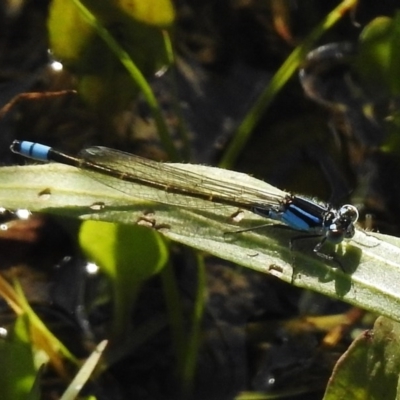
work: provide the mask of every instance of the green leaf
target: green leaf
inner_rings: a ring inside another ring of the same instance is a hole
[[[168,64],[163,35],[161,28],[170,28],[174,21],[174,10],[169,0],[156,0],[149,3],[135,1],[85,0],[81,2],[91,13],[97,24],[101,25],[117,37],[120,44],[128,53],[145,76],[152,75],[161,68]],[[100,41],[96,40],[96,30],[86,19],[74,1],[52,0],[48,22],[50,45],[55,55],[76,70],[89,73],[105,70],[110,72],[110,66],[103,65],[112,62],[109,58],[110,50]],[[113,57],[115,64],[120,63]]]
[[[73,16],[72,23],[64,22],[64,11],[65,1],[54,0],[53,5],[56,10],[58,4],[60,8],[53,13],[62,20],[52,19],[52,11],[50,15],[49,28],[53,23],[55,28],[53,50],[60,58],[64,58],[62,52],[58,53],[57,47],[58,40],[60,49],[74,45],[66,42],[69,29],[79,29],[80,24],[74,25],[74,18],[82,18],[82,23],[89,28],[89,34],[85,31],[81,34],[88,39],[78,43],[76,61],[70,62],[74,68],[80,69],[80,90],[83,97],[99,111],[99,117],[109,124],[113,117],[113,112],[118,111],[126,106],[127,102],[140,90],[149,105],[162,143],[171,160],[179,159],[178,153],[171,138],[159,104],[151,88],[146,79],[147,69],[143,70],[140,62],[129,53],[129,46],[133,46],[129,37],[127,46],[120,34],[117,42],[100,18],[94,15],[78,0],[72,0],[68,7],[73,3],[75,8],[72,12]],[[153,42],[151,46],[145,48],[144,60],[157,70],[158,63],[160,63],[160,68],[172,62],[170,43],[167,32],[152,26],[146,26],[141,34],[148,29],[156,31],[155,35],[160,36],[159,40],[148,39]],[[58,24],[63,24],[67,25],[64,34],[57,33],[57,29],[61,29]],[[147,41],[143,39],[134,49],[140,50],[140,46]],[[82,53],[88,46],[91,51],[85,51],[85,57],[80,57]],[[107,3],[93,2],[99,7]],[[158,48],[162,38],[162,53]],[[154,49],[153,54],[147,54],[146,51]],[[156,57],[155,67],[151,60]],[[95,43],[90,45],[92,36]],[[64,57],[68,63],[68,54]],[[103,46],[105,53],[100,50]],[[94,35],[94,30],[99,37]],[[122,65],[125,70],[120,70]]]
[[[13,330],[5,340],[0,340],[0,398],[4,400],[11,400],[27,398],[32,389],[35,381],[35,377],[37,372],[34,363],[32,348],[30,342],[30,336],[28,324],[25,316],[17,317]]]
[[[95,34],[94,30],[83,20],[78,11],[72,2],[66,2],[62,0],[53,0],[50,5],[49,16],[47,23],[49,34],[50,47],[54,55],[68,65],[74,65],[78,63],[80,58],[84,53],[86,47],[90,42]]]
[[[397,12],[394,18],[384,17],[380,17],[376,18],[365,27],[360,36],[359,41],[359,50],[355,64],[358,72],[363,76],[363,80],[381,93],[385,89],[388,94],[396,96],[400,94],[400,50],[399,46],[400,38],[400,12]]]
[[[400,321],[400,239],[357,231],[353,240],[338,247],[337,254],[346,272],[341,270],[336,263],[327,263],[315,255],[312,250],[318,241],[311,239],[297,240],[294,244],[294,252],[289,249],[290,238],[299,236],[299,232],[268,226],[264,228],[238,234],[236,230],[274,223],[246,210],[240,223],[231,218],[238,208],[218,205],[205,200],[182,198],[180,206],[157,203],[133,197],[110,188],[91,178],[78,169],[62,165],[52,164],[43,166],[5,167],[0,169],[0,205],[9,208],[28,208],[32,210],[87,219],[94,219],[126,224],[144,224],[155,227],[166,236],[176,241],[253,269],[271,274],[287,282],[339,299]],[[205,166],[185,164],[179,167],[225,181],[227,186],[231,183],[242,183],[262,190],[271,188],[268,184],[244,174]],[[166,193],[152,188],[136,185],[132,191],[142,198],[165,199]],[[191,201],[196,207],[190,209]],[[99,203],[104,207],[98,211]]]
[[[114,2],[120,10],[131,16],[135,19],[144,23],[162,28],[168,27],[172,25],[175,18],[175,14],[173,6],[170,0],[153,0],[149,1],[135,0],[118,0]]]
[[[331,378],[325,394],[324,400],[337,399],[395,399],[399,398],[400,352],[400,324],[381,317],[376,320],[373,330],[362,333],[342,356],[338,362]]]
[[[122,274],[123,283],[129,286],[137,282],[143,282],[159,272],[161,267],[166,263],[168,253],[163,241],[158,233],[145,227],[136,225],[133,226],[96,221],[87,221],[82,224],[79,235],[80,245],[86,256],[100,266],[105,273],[112,279],[121,279],[120,275]]]
[[[114,288],[114,322],[113,333],[118,336],[124,332],[131,316],[132,308],[142,284],[163,268],[168,258],[168,251],[165,243],[160,234],[143,226],[118,224],[99,221],[86,221],[82,224],[79,234],[79,240],[81,248],[88,259],[96,263],[110,278]]]
[[[34,382],[30,391],[27,397],[26,396],[26,400],[40,400],[41,398],[41,385],[40,385],[43,372],[45,365],[46,364],[42,364],[42,365],[37,372],[36,375]]]
[[[160,0],[139,3],[125,0],[116,1],[104,0],[100,1],[96,0],[75,1],[53,0],[51,4],[48,23],[50,46],[54,55],[62,61],[77,74],[79,82],[79,93],[86,101],[98,110],[109,113],[124,108],[139,92],[140,86],[125,69],[121,63],[122,60],[115,57],[115,50],[98,35],[99,26],[114,39],[116,45],[124,49],[127,55],[144,77],[151,77],[159,70],[168,66],[170,61],[165,44],[164,34],[161,29],[170,27],[174,20],[174,10],[169,0]],[[161,7],[156,11],[153,7],[157,6]]]

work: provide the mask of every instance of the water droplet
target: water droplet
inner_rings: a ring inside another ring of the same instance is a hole
[[[52,61],[50,64],[51,69],[55,72],[59,72],[63,70],[63,64],[61,62],[57,61]]]
[[[88,274],[93,275],[98,273],[99,269],[99,268],[95,263],[89,262],[85,265],[85,269]]]
[[[32,214],[29,209],[19,209],[15,211],[15,214],[19,219],[24,220],[25,220],[29,219]]]

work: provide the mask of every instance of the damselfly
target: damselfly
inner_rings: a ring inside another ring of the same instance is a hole
[[[358,210],[353,205],[344,205],[338,209],[318,203],[310,199],[288,193],[265,183],[257,187],[243,182],[225,181],[218,176],[219,169],[215,167],[215,177],[201,173],[201,167],[197,172],[190,168],[185,168],[185,164],[163,163],[154,161],[113,149],[95,146],[84,149],[75,157],[41,144],[24,141],[14,141],[10,149],[15,153],[41,161],[52,161],[70,165],[86,170],[95,178],[106,185],[135,197],[141,197],[137,190],[137,184],[158,189],[162,194],[149,199],[154,201],[186,207],[196,207],[196,199],[232,206],[255,213],[266,218],[284,223],[287,227],[305,233],[307,237],[321,237],[321,241],[314,247],[314,252],[320,257],[330,260],[334,257],[320,251],[325,242],[336,244],[353,237],[355,232],[354,225],[358,218]]]

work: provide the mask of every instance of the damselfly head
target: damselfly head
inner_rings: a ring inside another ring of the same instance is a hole
[[[326,217],[325,221],[329,223],[329,225],[326,234],[326,239],[332,243],[338,244],[344,240],[342,239],[349,239],[353,237],[355,233],[355,229],[354,225],[358,219],[359,215],[357,208],[352,205],[343,205],[340,209],[336,211],[332,209]]]
[[[343,231],[343,238],[349,239],[353,237],[355,233],[355,229],[354,224],[358,221],[359,215],[357,208],[352,205],[343,205],[338,211],[338,215],[336,221],[337,229]]]
[[[338,213],[340,218],[343,219],[347,219],[353,223],[353,224],[357,222],[359,215],[357,208],[355,206],[347,204],[348,205],[344,205],[339,209]]]

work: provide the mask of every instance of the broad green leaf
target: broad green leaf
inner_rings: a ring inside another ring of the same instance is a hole
[[[377,17],[365,27],[360,36],[359,41],[359,51],[356,62],[357,71],[362,75],[365,82],[381,92],[385,90],[387,94],[398,96],[400,93],[400,50],[399,46],[400,38],[400,12],[397,12],[394,18],[384,17]]]
[[[362,333],[342,356],[338,362],[331,378],[325,394],[324,400],[349,399],[359,400],[368,399],[399,399],[400,353],[400,324],[382,317],[376,320],[373,330]]]
[[[53,0],[50,5],[48,22],[47,22],[49,34],[50,47],[54,55],[68,65],[74,65],[78,63],[80,58],[84,55],[85,49],[88,44],[92,40],[95,33],[88,23],[85,22],[80,15],[78,10],[71,1],[57,0]]]
[[[250,212],[244,211],[242,221],[236,222],[230,217],[239,210],[234,207],[222,206],[196,199],[196,208],[187,208],[193,199],[183,198],[182,207],[141,200],[110,188],[90,178],[80,170],[62,165],[51,164],[42,166],[6,167],[0,169],[0,205],[9,208],[28,208],[32,210],[87,219],[92,219],[129,224],[142,224],[153,226],[166,236],[176,241],[253,269],[271,274],[287,282],[328,295],[400,321],[400,240],[382,235],[364,233],[358,230],[353,240],[338,247],[337,254],[346,272],[342,271],[335,263],[327,263],[313,254],[312,249],[318,241],[310,239],[298,240],[294,243],[295,252],[289,249],[290,238],[297,237],[300,233],[271,226],[239,234],[234,231],[267,224],[272,222]],[[261,189],[271,187],[265,183],[246,175],[216,168],[188,164],[180,167],[226,181],[227,186],[231,182],[248,184]],[[135,190],[140,197],[165,199],[165,192],[137,185]],[[98,211],[99,204],[105,207]]]
[[[37,371],[36,370],[34,364],[33,352],[30,340],[29,325],[25,316],[19,316],[16,321],[12,331],[6,339],[0,339],[0,398],[4,400],[11,400],[27,398],[34,384]]]
[[[119,9],[123,10],[126,14],[130,15],[137,20],[147,24],[162,27],[166,27],[171,26],[175,18],[175,13],[171,0],[152,0],[148,1],[136,0],[116,0],[115,3]]]
[[[168,257],[168,250],[160,234],[155,231],[142,226],[119,224],[89,220],[82,224],[79,234],[79,241],[82,249],[87,258],[95,263],[109,276],[114,288],[114,334],[119,335],[124,332],[131,316],[131,312],[140,288],[144,281],[150,278],[164,267]]]
[[[62,61],[78,75],[78,81],[79,93],[86,101],[100,111],[106,111],[110,112],[124,108],[139,92],[140,85],[126,70],[122,64],[123,60],[116,57],[116,46],[122,48],[141,74],[147,78],[169,65],[169,58],[165,44],[165,39],[161,27],[165,28],[171,25],[174,19],[174,13],[171,3],[167,0],[155,0],[151,2],[144,2],[139,6],[132,1],[90,0],[78,1],[53,0],[51,4],[48,23],[50,46],[54,55]],[[105,31],[115,42],[105,42],[103,37],[98,36],[99,29]],[[161,6],[157,13],[151,6]],[[85,16],[89,18],[92,23]]]
[[[25,400],[41,400],[41,385],[40,385],[43,372],[45,365],[46,364],[42,364],[38,371],[37,371],[34,382],[28,395]]]
[[[123,279],[123,284],[129,285],[139,282],[143,282],[159,272],[167,260],[168,252],[160,235],[155,231],[142,226],[134,225],[113,224],[108,222],[96,221],[91,220],[83,223],[80,230],[79,237],[79,241],[82,249],[87,257],[100,266],[105,273],[112,279]]]
[[[144,3],[139,1],[83,0],[82,3],[92,14],[97,23],[107,29],[118,38],[119,44],[125,49],[144,75],[150,76],[168,63],[161,27],[166,28],[171,26],[174,21],[174,10],[169,0],[154,0]],[[72,66],[74,70],[88,73],[102,71],[112,72],[111,66],[107,66],[113,58],[115,66],[120,64],[114,57],[110,58],[111,52],[101,40],[95,38],[97,34],[95,29],[86,19],[74,1],[52,0],[48,22],[50,45],[54,54],[68,65]]]
[[[399,136],[400,118],[400,113],[397,105],[400,92],[400,12],[396,12],[394,18],[384,17],[380,17],[376,18],[364,28],[359,39],[358,53],[355,62],[356,71],[361,75],[364,85],[375,97],[378,104],[383,102],[383,98],[391,105],[385,115],[385,128],[387,135],[384,144],[380,147],[383,151],[398,155],[400,151],[400,140]]]

